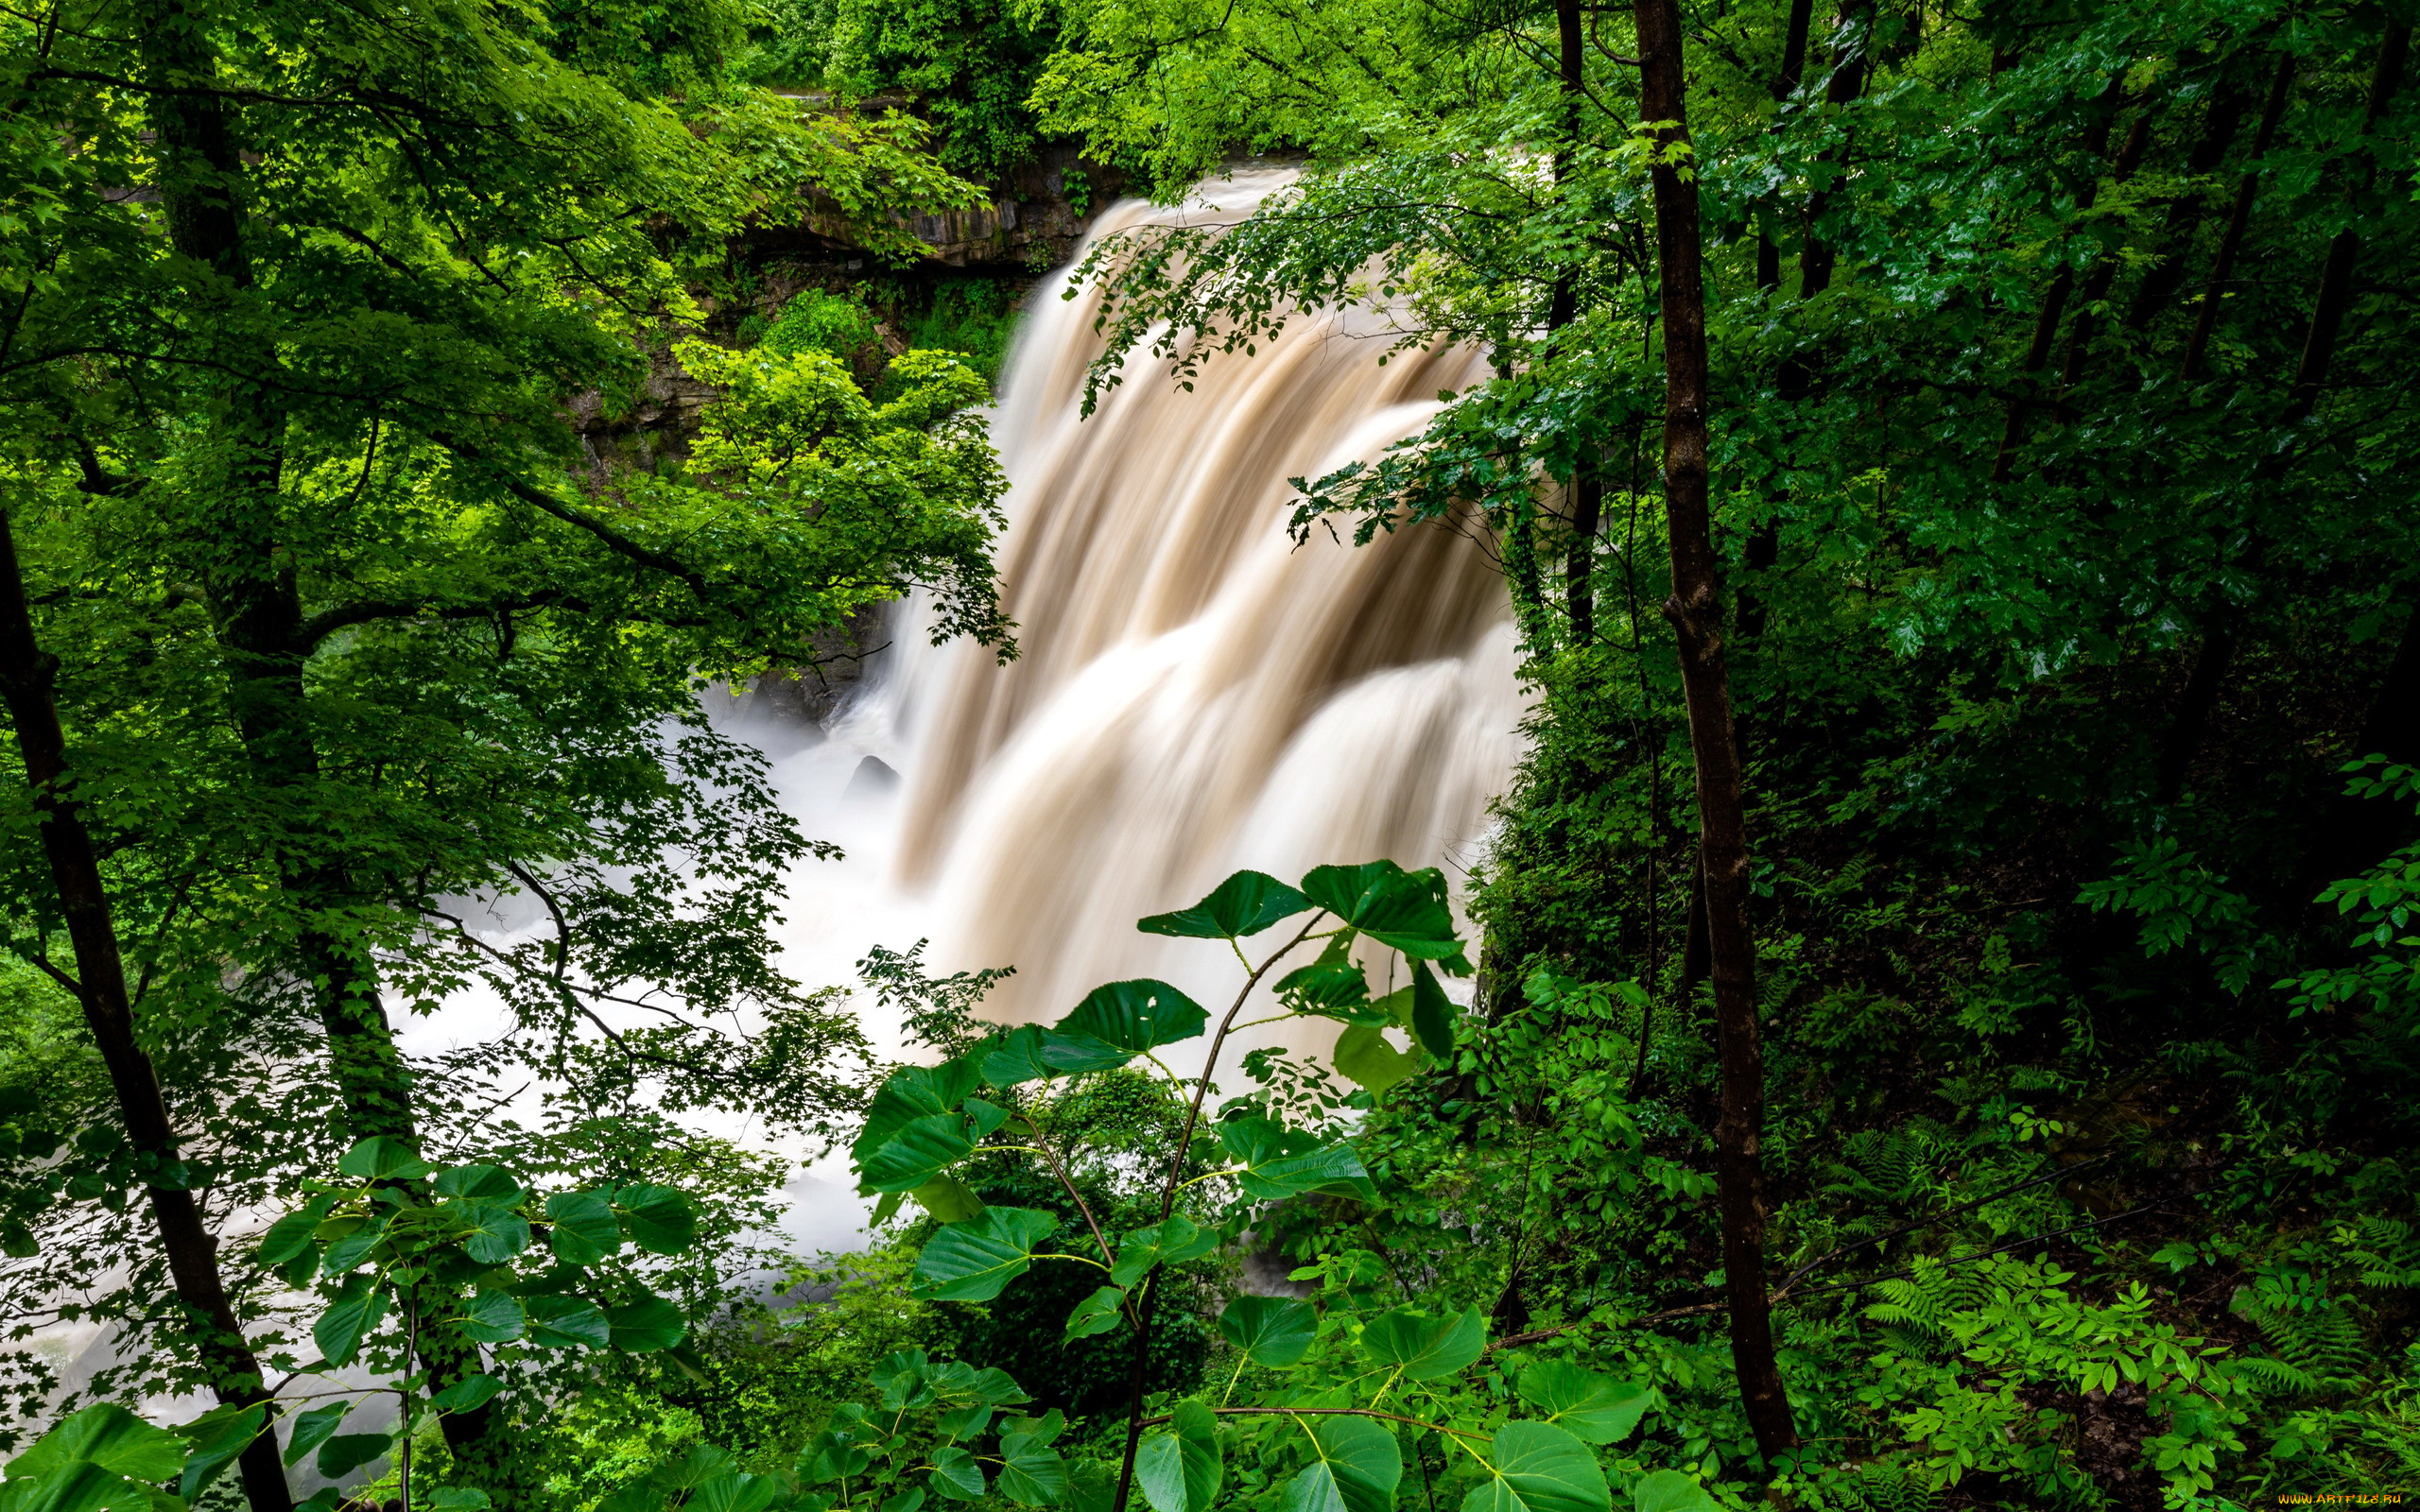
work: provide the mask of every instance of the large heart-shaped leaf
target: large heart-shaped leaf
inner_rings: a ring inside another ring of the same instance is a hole
[[[1064,1498],[1068,1486],[1067,1469],[1060,1454],[1030,1434],[1011,1433],[1003,1435],[999,1446],[1002,1464],[995,1482],[996,1490],[1011,1501],[1028,1506],[1053,1505]]]
[[[1304,894],[1265,873],[1244,869],[1233,874],[1192,908],[1139,919],[1138,930],[1170,936],[1206,938],[1241,938],[1256,934],[1283,919],[1305,911],[1313,905]]]
[[[1179,1403],[1171,1415],[1170,1433],[1152,1435],[1143,1443],[1136,1461],[1136,1482],[1156,1512],[1206,1512],[1218,1494],[1222,1478],[1222,1463],[1217,1438],[1215,1416],[1201,1402],[1189,1400]]]
[[[1354,1022],[1384,1022],[1384,1015],[1371,1004],[1366,971],[1352,958],[1349,932],[1331,938],[1319,956],[1311,963],[1289,972],[1278,980],[1273,990],[1284,1004],[1298,1011],[1343,1017]]]
[[[320,1447],[314,1467],[321,1476],[331,1480],[337,1479],[379,1459],[389,1452],[394,1441],[392,1435],[383,1434],[342,1435],[332,1437]]]
[[[937,1300],[977,1302],[993,1300],[1008,1283],[1029,1269],[1035,1245],[1058,1228],[1058,1217],[1046,1211],[994,1206],[971,1222],[943,1226],[924,1249],[915,1270],[919,1295]]]
[[[532,1344],[553,1348],[606,1348],[611,1341],[612,1327],[604,1312],[588,1300],[569,1296],[544,1296],[526,1298],[525,1306],[528,1321],[527,1337]]]
[[[859,1163],[896,1135],[900,1129],[916,1119],[955,1110],[981,1084],[982,1074],[969,1057],[933,1068],[910,1067],[893,1073],[869,1105],[865,1123],[852,1147],[853,1160]]]
[[[614,1205],[620,1210],[631,1239],[642,1248],[654,1254],[670,1255],[685,1251],[696,1240],[698,1221],[692,1203],[683,1193],[655,1185],[640,1183],[623,1186],[614,1194]]]
[[[1649,1388],[1563,1362],[1543,1361],[1530,1365],[1520,1377],[1517,1393],[1547,1415],[1547,1419],[1564,1428],[1587,1443],[1598,1444],[1616,1443],[1634,1429],[1651,1400]]]
[[[1375,1191],[1351,1144],[1320,1145],[1309,1135],[1285,1129],[1267,1118],[1245,1118],[1219,1124],[1216,1132],[1228,1153],[1242,1168],[1236,1176],[1245,1196],[1253,1201],[1274,1201],[1310,1192],[1330,1193],[1374,1200]]]
[[[1392,862],[1380,861],[1354,867],[1322,867],[1305,876],[1302,890],[1314,902],[1345,921],[1356,930],[1415,959],[1437,959],[1458,974],[1467,974],[1468,967],[1455,935],[1443,873],[1435,868],[1408,873]]]
[[[1411,1076],[1423,1066],[1426,1057],[1417,1049],[1398,1050],[1385,1039],[1381,1027],[1356,1024],[1346,1027],[1340,1037],[1331,1057],[1337,1071],[1374,1093],[1381,1093]]]
[[[941,1176],[910,1191],[909,1195],[940,1223],[955,1223],[968,1221],[980,1215],[986,1206],[973,1190],[956,1177]]]
[[[322,1258],[321,1271],[328,1276],[342,1275],[359,1266],[389,1236],[392,1214],[382,1211],[330,1244]]]
[[[1311,1308],[1299,1300],[1248,1295],[1236,1297],[1221,1314],[1217,1323],[1221,1335],[1256,1364],[1270,1368],[1287,1368],[1301,1362],[1316,1339],[1317,1316]]]
[[[950,1499],[964,1501],[978,1501],[985,1493],[984,1476],[980,1466],[970,1452],[956,1446],[945,1446],[933,1451],[928,1483],[936,1492]]]
[[[965,1133],[963,1117],[955,1111],[913,1120],[903,1127],[893,1139],[873,1152],[861,1165],[861,1190],[872,1192],[908,1192],[924,1185],[972,1153],[976,1144]]]
[[[1506,1423],[1494,1436],[1488,1456],[1492,1476],[1466,1496],[1461,1512],[1609,1512],[1612,1498],[1604,1476],[1588,1447],[1562,1428],[1530,1420]]]
[[[315,1230],[336,1202],[336,1194],[325,1194],[314,1198],[301,1210],[285,1215],[274,1222],[264,1235],[257,1251],[257,1257],[264,1265],[278,1266],[302,1254],[312,1244]]]
[[[337,1160],[337,1171],[343,1176],[365,1181],[417,1178],[429,1175],[432,1168],[424,1161],[408,1143],[393,1137],[381,1135],[366,1138],[354,1143]]]
[[[335,1435],[343,1419],[354,1404],[352,1400],[339,1400],[294,1416],[284,1457],[285,1463],[290,1466],[297,1464]]]
[[[661,1297],[648,1296],[629,1303],[607,1310],[610,1347],[632,1353],[664,1350],[679,1343],[687,1334],[686,1321],[678,1307]]]
[[[1459,1372],[1478,1359],[1485,1349],[1485,1322],[1475,1308],[1435,1317],[1410,1308],[1397,1308],[1372,1319],[1363,1330],[1359,1346],[1375,1366],[1412,1381],[1437,1379]]]
[[[475,1411],[502,1392],[502,1383],[493,1376],[475,1373],[458,1379],[431,1397],[428,1405],[441,1414]]]
[[[332,1366],[350,1365],[364,1339],[385,1316],[389,1295],[367,1274],[357,1273],[345,1277],[337,1296],[313,1326],[313,1337],[326,1362]]]
[[[566,1264],[583,1267],[596,1264],[621,1248],[622,1230],[608,1193],[594,1191],[558,1193],[548,1197],[544,1208],[551,1226],[549,1243],[555,1256]]]
[[[152,1486],[128,1479],[88,1460],[71,1460],[43,1475],[9,1480],[5,1492],[7,1512],[152,1512],[159,1494]]]
[[[1122,1309],[1126,1294],[1116,1285],[1102,1286],[1080,1301],[1071,1312],[1065,1325],[1064,1337],[1068,1340],[1107,1332],[1118,1327],[1123,1319]]]
[[[504,1263],[527,1249],[533,1236],[529,1224],[518,1213],[503,1208],[482,1205],[469,1205],[460,1212],[468,1230],[464,1238],[464,1250],[475,1263],[491,1266]]]
[[[985,1082],[1002,1090],[1035,1080],[1081,1074],[1122,1067],[1132,1058],[1132,1053],[1089,1035],[1069,1035],[1029,1024],[992,1040],[975,1053],[980,1058]]]
[[[708,1479],[698,1486],[686,1507],[700,1512],[765,1512],[782,1489],[780,1482],[772,1476],[733,1472]]]
[[[191,1446],[181,1473],[176,1495],[189,1503],[228,1466],[236,1460],[260,1435],[267,1423],[268,1407],[264,1404],[242,1408],[221,1407],[176,1430]]]
[[[499,1167],[486,1164],[475,1164],[441,1171],[435,1177],[434,1187],[441,1195],[460,1200],[482,1202],[503,1206],[515,1206],[525,1200],[527,1193],[515,1179]]]
[[[510,1342],[520,1339],[526,1331],[527,1314],[520,1299],[503,1291],[484,1291],[468,1299],[457,1323],[466,1338],[477,1343],[492,1344]]]
[[[1339,1416],[1296,1420],[1312,1443],[1313,1463],[1288,1482],[1283,1502],[1284,1512],[1392,1512],[1394,1489],[1401,1476],[1401,1455],[1392,1433],[1371,1418]]]
[[[1202,1258],[1216,1250],[1220,1240],[1216,1229],[1202,1229],[1182,1215],[1172,1215],[1161,1223],[1131,1231],[1120,1242],[1111,1278],[1117,1286],[1130,1287],[1139,1282],[1154,1266],[1180,1264]]]
[[[1682,1472],[1668,1469],[1655,1471],[1644,1476],[1633,1486],[1631,1493],[1634,1512],[1720,1512],[1720,1505],[1698,1482]]]
[[[1098,1040],[1131,1056],[1201,1035],[1206,1027],[1206,1011],[1176,988],[1156,979],[1138,979],[1107,984],[1095,989],[1053,1028],[1057,1034]]]
[[[147,1482],[164,1481],[179,1474],[186,1458],[186,1444],[180,1436],[144,1421],[123,1407],[108,1402],[86,1407],[63,1419],[27,1450],[8,1463],[7,1469],[11,1478],[43,1477],[79,1461],[89,1462],[108,1471]]]

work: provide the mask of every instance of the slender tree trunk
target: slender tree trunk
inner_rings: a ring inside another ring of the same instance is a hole
[[[2143,332],[2173,298],[2183,283],[2191,234],[2208,201],[2207,191],[2197,184],[2171,202],[2163,226],[2159,250],[2129,304],[2123,327],[2136,333]],[[2215,174],[2238,133],[2250,100],[2246,92],[2235,83],[2222,84],[2204,114],[2203,129],[2185,163],[2185,172],[2196,180]]]
[[[1732,1350],[1746,1415],[1768,1465],[1798,1443],[1773,1351],[1764,1253],[1765,1211],[1760,1151],[1764,1091],[1755,1000],[1755,946],[1748,922],[1749,873],[1740,755],[1730,704],[1719,570],[1710,520],[1708,441],[1710,396],[1699,194],[1692,163],[1668,155],[1688,144],[1683,30],[1678,0],[1634,0],[1641,63],[1641,120],[1667,124],[1654,133],[1660,158],[1652,169],[1666,373],[1664,474],[1672,591],[1663,609],[1675,629],[1690,726],[1720,1064],[1720,1111],[1716,1129],[1718,1179]]]
[[[238,112],[219,87],[217,57],[201,24],[180,9],[162,5],[145,39],[145,67],[163,89],[150,109],[162,163],[160,193],[172,246],[216,277],[211,295],[230,307],[220,336],[233,344],[215,476],[198,481],[197,500],[207,504],[199,536],[211,557],[202,575],[231,673],[230,702],[256,781],[268,788],[306,788],[318,781],[320,763],[305,705],[304,667],[315,648],[304,640],[294,559],[281,539],[284,409],[268,381],[279,364],[275,351],[245,343],[247,325],[232,312],[254,285],[245,236]],[[331,1072],[354,1138],[384,1134],[417,1145],[408,1079],[380,1000],[376,970],[366,950],[326,926],[307,926],[295,938],[296,966],[328,1039]],[[512,1501],[519,1457],[504,1413],[493,1402],[441,1419],[460,1475],[504,1504]],[[335,855],[343,838],[322,835],[321,857],[285,861],[280,885],[303,918],[338,914],[359,902],[356,885]],[[477,1349],[452,1328],[431,1326],[415,1342],[428,1390],[439,1390],[481,1368]],[[440,1289],[426,1281],[407,1305],[415,1316],[442,1316]]]
[[[1570,645],[1582,649],[1594,642],[1593,543],[1601,522],[1602,490],[1601,467],[1593,442],[1584,437],[1575,453],[1573,475],[1568,490],[1567,524],[1570,531],[1564,560],[1565,596]],[[1578,143],[1583,119],[1585,67],[1584,36],[1579,0],[1557,0],[1559,82],[1564,104],[1564,147],[1556,154],[1556,176],[1559,183],[1568,176],[1571,152]],[[1571,277],[1566,275],[1555,284],[1548,314],[1548,331],[1559,332],[1577,317],[1577,295]]]
[[[2123,261],[2114,246],[2097,258],[2083,281],[2078,311],[2070,332],[2068,351],[2058,384],[2062,392],[2073,387],[2083,374],[2099,322],[2098,308],[2106,298]],[[2111,174],[2112,184],[2122,184],[2134,177],[2148,148],[2154,112],[2147,105],[2133,124]]]
[[[2280,57],[2245,171],[2240,177],[2228,219],[2224,226],[2179,371],[2187,382],[2198,376],[2215,324],[2225,284],[2229,282],[2257,193],[2257,163],[2267,155],[2278,132],[2290,92],[2294,67],[2290,53]]]
[[[2018,381],[2019,396],[2011,400],[2005,416],[2003,434],[1995,457],[1990,480],[1996,484],[2006,483],[2012,475],[2015,456],[2022,440],[2030,404],[2023,391],[2047,369],[2075,281],[2073,266],[2063,262],[2054,273],[2044,297]],[[2102,157],[2123,89],[2123,72],[2111,78],[2096,104],[2083,144],[2089,158]],[[2078,196],[2079,214],[2089,210],[2098,198],[2098,176]]]
[[[1784,51],[1781,65],[1769,89],[1777,105],[1787,102],[1796,93],[1803,79],[1811,25],[1812,0],[1792,0],[1786,21]],[[1770,294],[1778,293],[1781,283],[1781,250],[1769,232],[1760,230],[1757,256],[1758,287]]]
[[[9,516],[0,509],[0,688],[15,728],[43,845],[72,945],[83,1013],[107,1071],[130,1142],[150,1166],[146,1194],[173,1283],[216,1398],[223,1404],[245,1407],[270,1401],[263,1372],[233,1311],[217,1261],[216,1246],[191,1190],[174,1182],[180,1149],[154,1065],[137,1040],[133,1006],[95,846],[71,796],[65,745],[51,683],[57,663],[39,648]],[[286,1512],[293,1505],[273,1434],[264,1431],[244,1451],[237,1463],[252,1512]]]

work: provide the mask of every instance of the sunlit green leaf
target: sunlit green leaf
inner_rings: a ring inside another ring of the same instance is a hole
[[[1175,988],[1158,980],[1139,979],[1111,983],[1096,988],[1053,1028],[1058,1035],[1096,1040],[1130,1056],[1199,1036],[1206,1029],[1207,1012]]]
[[[611,1325],[604,1311],[583,1298],[565,1296],[537,1296],[524,1300],[528,1321],[527,1337],[530,1343],[550,1348],[606,1348],[611,1341]]]
[[[1256,1364],[1270,1368],[1285,1368],[1297,1364],[1306,1355],[1316,1337],[1317,1315],[1308,1305],[1294,1299],[1244,1295],[1230,1301],[1217,1322],[1221,1335]]]
[[[348,1149],[337,1160],[337,1171],[342,1175],[362,1181],[418,1178],[428,1175],[431,1169],[407,1142],[382,1135],[362,1139]]]
[[[1527,1366],[1518,1382],[1518,1394],[1577,1437],[1593,1445],[1619,1442],[1634,1429],[1651,1399],[1647,1387],[1562,1362],[1541,1361]]]
[[[932,1299],[966,1302],[990,1301],[1011,1281],[1029,1269],[1035,1246],[1058,1228],[1057,1216],[1043,1211],[993,1206],[977,1218],[965,1223],[944,1225],[925,1247],[915,1269],[919,1294]]]
[[[1485,1349],[1486,1332],[1484,1320],[1475,1308],[1435,1317],[1410,1308],[1397,1308],[1370,1320],[1360,1337],[1360,1349],[1375,1366],[1412,1381],[1436,1379],[1454,1374],[1477,1361]]]
[[[546,1199],[544,1211],[550,1224],[549,1244],[555,1256],[568,1265],[593,1266],[619,1250],[623,1232],[607,1193],[596,1191],[557,1193]]]
[[[1301,892],[1264,873],[1245,869],[1233,874],[1192,908],[1139,919],[1137,930],[1167,936],[1202,938],[1238,938],[1253,936],[1281,920],[1308,910],[1313,904]]]
[[[1312,1463],[1287,1483],[1281,1506],[1284,1512],[1392,1512],[1394,1489],[1401,1476],[1401,1455],[1392,1435],[1382,1425],[1367,1418],[1339,1416],[1296,1419],[1312,1447]]]
[[[1588,1447],[1561,1428],[1538,1421],[1507,1422],[1494,1436],[1487,1456],[1492,1475],[1465,1497],[1461,1512],[1608,1512],[1612,1497],[1604,1476]]]

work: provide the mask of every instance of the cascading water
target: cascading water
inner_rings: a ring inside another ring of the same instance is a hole
[[[1482,359],[1462,350],[1402,353],[1381,368],[1374,327],[1333,315],[1299,318],[1254,355],[1213,359],[1185,390],[1145,353],[1087,420],[1079,410],[1084,369],[1098,352],[1097,289],[1064,300],[1064,273],[1033,292],[992,429],[1012,484],[999,561],[1022,655],[1003,668],[979,646],[897,637],[894,665],[840,731],[881,743],[906,774],[890,860],[896,884],[929,900],[920,914],[944,966],[1017,965],[992,1005],[1004,1019],[1054,1018],[1097,982],[1150,973],[1209,998],[1232,973],[1220,954],[1135,933],[1136,916],[1188,904],[1231,870],[1250,866],[1290,879],[1320,863],[1390,857],[1409,867],[1466,865],[1519,750],[1512,629],[1500,578],[1479,551],[1443,530],[1414,529],[1357,549],[1320,533],[1297,549],[1285,531],[1291,476],[1316,476],[1417,430],[1437,407],[1436,393],[1484,378]],[[1193,222],[1239,218],[1287,178],[1244,172],[1184,213]],[[1126,200],[1097,219],[1096,240],[1175,213]]]

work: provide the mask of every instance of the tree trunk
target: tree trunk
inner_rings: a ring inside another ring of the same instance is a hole
[[[1602,472],[1594,444],[1584,438],[1575,453],[1573,476],[1567,491],[1569,538],[1566,546],[1564,570],[1569,644],[1582,649],[1594,641],[1593,542],[1601,521]],[[1557,0],[1559,82],[1565,109],[1564,147],[1556,154],[1556,176],[1559,183],[1567,176],[1571,150],[1579,140],[1584,105],[1585,54],[1580,0]],[[1561,331],[1577,317],[1576,290],[1568,275],[1556,283],[1548,313],[1548,332]]]
[[[2181,377],[2188,382],[2197,376],[2214,328],[2224,285],[2229,282],[2256,195],[2259,175],[2249,165],[2239,180],[2235,198],[2206,281],[2180,370]],[[2249,159],[2254,166],[2267,155],[2277,134],[2290,95],[2295,61],[2290,53],[2279,59]]]
[[[1760,1147],[1764,1090],[1755,1001],[1755,946],[1748,923],[1749,871],[1739,750],[1730,705],[1719,571],[1710,521],[1708,441],[1709,379],[1699,195],[1696,177],[1668,154],[1688,144],[1682,22],[1677,0],[1634,0],[1641,63],[1641,120],[1665,124],[1653,134],[1659,157],[1651,171],[1666,368],[1664,472],[1672,591],[1663,609],[1675,629],[1690,726],[1720,1064],[1720,1111],[1716,1129],[1718,1178],[1732,1350],[1745,1413],[1768,1465],[1798,1443],[1773,1351],[1763,1246],[1765,1222]]]
[[[320,758],[305,709],[304,666],[315,648],[305,641],[293,558],[281,540],[280,498],[285,413],[268,381],[280,361],[239,319],[227,319],[223,332],[233,333],[215,477],[204,479],[193,497],[207,504],[192,532],[209,555],[201,574],[220,644],[230,654],[230,704],[256,782],[268,788],[306,787],[320,779]],[[212,295],[231,306],[254,286],[244,235],[238,112],[221,87],[211,40],[193,17],[163,7],[144,39],[146,69],[162,90],[149,108],[162,157],[160,194],[172,246],[217,276]],[[295,938],[295,965],[327,1037],[332,1075],[354,1138],[384,1134],[417,1145],[408,1078],[380,1002],[376,969],[361,946],[326,928],[304,928]],[[519,1457],[498,1403],[441,1418],[460,1476],[508,1504]],[[302,918],[338,914],[363,901],[342,864],[321,858],[283,861],[279,882]],[[430,1327],[415,1340],[428,1390],[435,1392],[481,1368],[476,1348],[452,1328]],[[435,1283],[424,1281],[409,1309],[418,1316],[443,1315]],[[341,837],[326,836],[322,856],[338,849]]]
[[[169,1272],[216,1398],[224,1404],[245,1408],[271,1400],[263,1373],[231,1304],[211,1236],[192,1192],[175,1179],[180,1149],[154,1065],[138,1041],[130,995],[95,850],[70,794],[65,745],[51,689],[56,662],[39,649],[9,516],[0,509],[0,688],[14,724],[45,852],[72,945],[83,1014],[106,1067],[130,1141],[151,1167],[146,1193]],[[263,1431],[239,1457],[239,1473],[252,1512],[286,1512],[293,1505],[273,1433]]]

